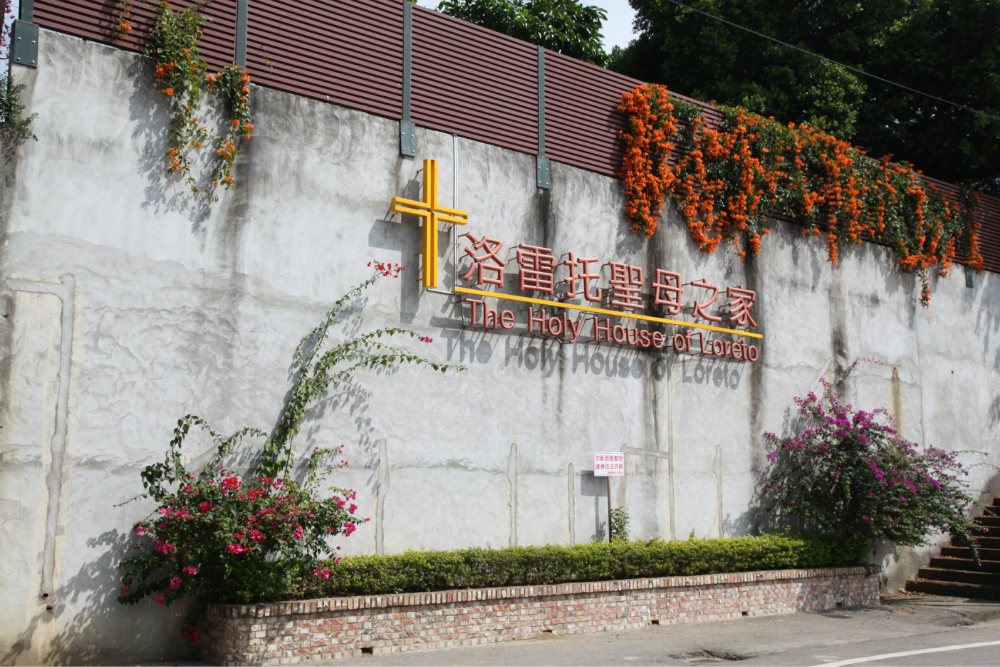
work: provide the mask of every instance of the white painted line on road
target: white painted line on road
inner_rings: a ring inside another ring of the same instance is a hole
[[[891,653],[844,660],[836,662],[823,663],[814,667],[845,667],[851,665],[888,659],[918,655],[990,646],[1000,645],[1000,641],[992,641],[990,642],[983,642],[960,645],[955,645],[925,649]]]

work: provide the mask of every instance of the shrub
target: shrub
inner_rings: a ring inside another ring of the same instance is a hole
[[[571,547],[560,546],[514,547],[500,549],[474,548],[456,551],[408,551],[400,554],[359,556],[321,563],[331,573],[328,579],[318,580],[302,568],[289,588],[279,594],[262,594],[256,601],[414,592],[466,588],[477,588],[585,582],[646,577],[677,576],[778,569],[860,565],[866,562],[868,544],[862,541],[830,537],[780,534],[766,536],[677,541],[660,540],[585,544]]]
[[[801,418],[807,428],[798,435],[781,439],[771,432],[765,435],[776,447],[768,456],[774,465],[761,493],[778,519],[791,516],[801,521],[804,527],[865,540],[885,539],[907,547],[925,544],[932,528],[971,542],[966,511],[974,501],[963,478],[969,473],[957,460],[957,453],[929,447],[920,452],[917,444],[906,441],[895,431],[893,420],[883,408],[868,412],[842,404],[842,396],[834,391],[856,369],[858,360],[832,383],[821,380],[825,391],[821,397],[811,392],[804,398],[795,398]]]
[[[120,566],[125,571],[119,603],[133,604],[150,595],[159,606],[165,606],[188,594],[200,602],[220,600],[246,601],[260,594],[278,593],[289,585],[293,573],[314,564],[318,557],[330,551],[325,538],[331,535],[349,536],[363,519],[353,518],[358,506],[350,502],[356,495],[353,490],[332,488],[332,496],[320,500],[318,485],[331,468],[318,469],[322,457],[340,454],[340,449],[327,450],[315,449],[309,459],[309,477],[302,486],[290,479],[239,476],[218,463],[245,434],[259,434],[249,428],[225,440],[210,432],[219,447],[213,460],[197,475],[190,474],[181,463],[180,446],[192,425],[208,428],[201,419],[189,415],[178,422],[165,462],[148,466],[142,474],[147,496],[160,505],[152,517],[135,525],[135,534],[153,543],[153,551],[125,558]],[[139,551],[144,545],[138,541],[131,547]]]
[[[630,517],[627,511],[623,508],[615,508],[611,510],[610,525],[610,533],[612,541],[621,541],[628,542],[630,538],[629,525],[630,527]]]
[[[323,321],[303,338],[295,352],[292,388],[272,435],[247,427],[224,439],[210,429],[205,421],[190,414],[178,421],[164,461],[147,466],[141,474],[145,492],[139,496],[155,501],[158,507],[153,516],[134,525],[138,541],[131,547],[142,552],[124,559],[120,604],[134,604],[148,596],[163,607],[188,594],[199,602],[243,602],[280,597],[307,578],[323,582],[339,559],[320,563],[318,558],[329,551],[328,538],[351,535],[362,520],[355,519],[354,491],[331,486],[327,491],[319,487],[327,476],[347,463],[327,465],[325,460],[341,454],[341,448],[326,449],[314,448],[309,458],[307,480],[301,485],[290,479],[295,467],[293,443],[309,409],[328,389],[360,369],[391,369],[403,364],[416,364],[444,372],[465,367],[429,361],[406,349],[381,342],[382,336],[408,335],[417,339],[418,333],[393,326],[357,335],[326,349],[329,331],[350,301],[383,277],[398,277],[403,267],[372,261],[373,275],[339,299]],[[191,474],[182,463],[181,446],[193,427],[207,431],[217,447],[214,456],[199,472]],[[224,460],[246,436],[265,437],[257,472],[241,476],[223,466]],[[182,638],[194,644],[198,636],[197,610],[186,619]],[[431,343],[430,337],[419,336],[420,342]]]

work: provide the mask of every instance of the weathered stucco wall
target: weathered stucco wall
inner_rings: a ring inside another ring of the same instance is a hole
[[[998,461],[1000,280],[984,273],[967,289],[961,270],[937,283],[931,309],[920,309],[914,276],[902,274],[886,249],[866,244],[830,267],[822,240],[804,240],[795,227],[777,222],[759,258],[742,263],[733,252],[701,255],[672,213],[649,241],[628,231],[617,181],[555,163],[550,192],[535,189],[534,158],[458,138],[457,205],[470,212],[471,230],[504,240],[642,265],[726,285],[744,284],[759,293],[755,314],[764,337],[759,363],[722,362],[601,345],[567,345],[517,335],[467,330],[452,297],[422,291],[415,280],[421,234],[413,220],[386,220],[392,196],[416,196],[421,158],[440,160],[442,202],[453,201],[453,137],[418,129],[418,159],[399,158],[397,122],[261,88],[253,90],[256,132],[237,165],[238,186],[209,207],[164,176],[167,118],[155,95],[148,64],[131,54],[43,31],[38,70],[18,70],[38,138],[4,150],[0,178],[0,350],[0,542],[3,546],[0,658],[5,662],[118,662],[182,657],[178,617],[151,605],[119,608],[115,572],[132,524],[152,508],[139,502],[115,506],[140,492],[139,469],[161,457],[176,419],[192,411],[226,432],[248,424],[270,430],[282,408],[294,346],[343,292],[369,275],[369,258],[409,265],[402,279],[381,281],[335,330],[336,337],[400,323],[436,340],[420,353],[470,367],[464,373],[444,375],[413,369],[358,376],[315,408],[297,446],[345,444],[352,465],[337,481],[355,488],[369,524],[343,544],[347,553],[512,544],[580,543],[605,535],[605,485],[588,474],[595,449],[626,452],[627,476],[611,483],[612,502],[629,510],[634,534],[646,538],[745,534],[762,522],[751,506],[758,472],[765,459],[764,431],[789,432],[793,400],[858,357],[876,357],[893,366],[863,366],[849,390],[856,405],[889,408],[908,438],[930,445],[985,451]],[[929,551],[882,552],[890,587],[897,587]],[[442,282],[451,285],[450,235],[442,234]]]

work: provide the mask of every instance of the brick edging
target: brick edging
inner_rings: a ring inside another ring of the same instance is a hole
[[[859,567],[771,570],[675,577],[643,578],[560,584],[467,589],[431,592],[341,597],[245,605],[213,604],[207,606],[205,614],[227,618],[262,618],[272,616],[291,616],[332,611],[374,609],[456,603],[491,600],[571,595],[583,593],[595,593],[769,581],[864,574],[880,571],[876,565]]]
[[[569,634],[640,628],[653,625],[729,619],[744,616],[823,610],[839,606],[873,606],[879,604],[879,567],[864,567],[779,570],[541,585],[350,597],[244,605],[208,605],[202,620],[201,658],[217,664],[289,664],[412,650],[463,646],[535,637],[542,632]]]

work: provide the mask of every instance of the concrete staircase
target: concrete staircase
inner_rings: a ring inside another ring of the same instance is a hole
[[[993,504],[986,509],[993,515],[974,518],[973,536],[978,546],[981,563],[977,565],[970,547],[949,546],[942,549],[940,557],[932,558],[929,567],[919,569],[917,579],[906,582],[906,591],[946,596],[1000,600],[1000,498],[993,498]]]

